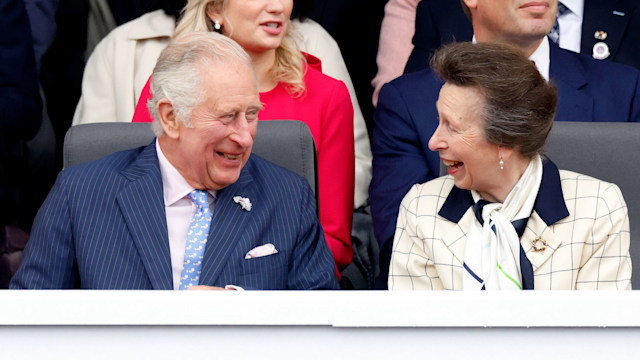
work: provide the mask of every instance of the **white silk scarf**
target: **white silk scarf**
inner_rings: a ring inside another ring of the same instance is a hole
[[[482,213],[484,225],[480,225],[476,218],[467,235],[466,249],[464,258],[465,268],[463,276],[463,290],[481,290],[483,286],[487,290],[522,290],[522,279],[520,265],[520,240],[516,231],[511,222],[517,220],[527,218],[531,215],[540,186],[542,178],[542,160],[537,154],[531,161],[523,174],[503,203],[490,203],[484,206]],[[471,190],[474,202],[478,202],[481,198],[478,192]]]

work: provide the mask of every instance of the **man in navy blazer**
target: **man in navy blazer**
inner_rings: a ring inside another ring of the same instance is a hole
[[[251,153],[261,107],[255,74],[249,57],[234,41],[212,32],[191,34],[171,42],[160,56],[152,77],[153,96],[148,105],[155,120],[152,125],[157,137],[149,146],[113,154],[99,160],[63,170],[36,218],[31,237],[25,250],[23,263],[11,282],[10,288],[160,289],[178,289],[189,263],[201,266],[196,288],[215,289],[338,289],[335,265],[316,214],[314,197],[306,180]],[[200,229],[208,228],[201,262],[190,250],[187,240],[191,217],[207,208],[204,202],[199,209],[189,196],[199,190],[213,214],[209,223],[197,223]]]
[[[465,0],[472,15],[474,32],[477,41],[500,42],[517,46],[534,59],[542,73],[558,87],[559,101],[555,119],[561,121],[640,121],[640,72],[630,67],[610,62],[597,61],[586,56],[561,49],[545,37],[555,22],[557,0],[547,0],[538,2],[546,5],[530,9],[520,7],[525,1],[509,0]],[[369,191],[375,236],[380,246],[380,276],[377,282],[378,288],[386,288],[386,278],[400,202],[413,184],[425,182],[439,176],[439,155],[427,148],[428,141],[438,125],[438,119],[435,105],[442,83],[429,68],[400,77],[382,87],[376,112],[372,143],[373,163],[373,176]],[[500,23],[501,18],[509,20]]]
[[[592,57],[594,45],[599,42],[604,42],[611,53],[605,59],[640,68],[640,52],[636,49],[640,41],[640,3],[635,0],[585,0],[582,19],[582,29],[580,43],[580,52]],[[460,2],[455,0],[430,0],[418,2],[416,12],[415,33],[413,39],[414,48],[405,67],[405,73],[415,72],[426,68],[433,52],[442,45],[455,41],[471,41],[473,34],[473,28],[469,20],[464,13]],[[604,40],[601,32],[604,32]]]

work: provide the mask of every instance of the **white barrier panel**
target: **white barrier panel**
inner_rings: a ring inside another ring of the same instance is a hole
[[[555,359],[562,355],[581,359],[640,358],[640,292],[392,292],[357,291],[347,292],[297,291],[227,292],[119,291],[71,291],[0,291],[0,359],[261,359],[265,358],[314,359],[391,359],[412,356],[416,358],[527,359]]]

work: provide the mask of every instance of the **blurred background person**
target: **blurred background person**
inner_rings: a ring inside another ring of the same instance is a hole
[[[27,238],[26,230],[18,228],[18,206],[21,200],[21,187],[27,180],[28,169],[26,165],[28,153],[25,143],[36,134],[41,123],[41,105],[33,43],[29,20],[23,0],[0,0],[0,73],[0,113],[2,114],[0,124],[0,288],[6,288],[9,280],[20,260],[12,252],[18,248],[22,248]]]
[[[598,60],[608,60],[632,66],[640,70],[640,53],[635,48],[640,42],[640,3],[634,0],[619,0],[615,1],[603,0],[563,0],[559,2],[556,25],[551,31],[553,39],[561,48],[584,54]],[[464,1],[430,0],[418,4],[413,42],[415,46],[406,65],[405,73],[421,70],[428,66],[429,59],[435,50],[442,45],[455,41],[470,41],[473,35],[473,26],[465,14]]]
[[[374,89],[372,101],[374,106],[376,106],[379,91],[384,84],[403,74],[404,69],[408,59],[413,49],[412,38],[415,32],[416,16],[416,8],[420,0],[389,0],[384,8],[385,14],[381,25],[379,43],[376,59],[377,69],[377,73],[371,82]]]
[[[371,81],[377,73],[376,58],[378,48],[381,25],[384,15],[384,10],[387,0],[310,0],[310,6],[305,15],[322,25],[338,43],[355,88],[359,103],[366,122],[370,136],[374,125],[373,116],[374,108],[371,102],[373,91]]]

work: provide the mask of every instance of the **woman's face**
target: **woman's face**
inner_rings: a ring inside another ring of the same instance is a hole
[[[227,0],[222,14],[212,6],[207,10],[207,14],[212,21],[218,20],[222,26],[223,34],[232,38],[249,53],[258,53],[278,49],[288,29],[290,17],[293,5],[293,0]]]
[[[496,173],[499,169],[499,147],[490,143],[485,139],[484,122],[481,116],[486,103],[484,97],[479,91],[472,87],[463,87],[445,83],[440,92],[439,98],[436,104],[439,116],[439,125],[429,142],[429,148],[434,151],[438,151],[441,159],[448,168],[448,172],[454,179],[456,186],[462,189],[476,190],[480,193],[493,193],[498,184],[498,178]]]

